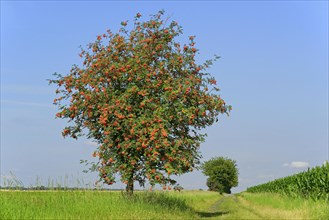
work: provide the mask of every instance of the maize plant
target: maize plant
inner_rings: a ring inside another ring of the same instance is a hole
[[[247,187],[247,192],[257,193],[261,192],[280,193],[292,197],[310,198],[316,200],[323,199],[329,201],[329,163],[327,162],[321,166],[318,166],[303,172],[290,176],[278,179],[262,184],[248,188]]]

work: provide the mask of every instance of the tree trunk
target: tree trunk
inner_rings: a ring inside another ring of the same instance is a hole
[[[132,196],[133,195],[134,187],[133,172],[132,175],[130,177],[126,186],[126,192],[128,196]]]

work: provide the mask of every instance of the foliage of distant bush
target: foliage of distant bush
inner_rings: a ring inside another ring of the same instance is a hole
[[[209,177],[207,180],[207,187],[208,185],[210,191],[217,191],[221,193],[231,193],[231,188],[237,186],[238,184],[238,171],[236,163],[237,162],[228,158],[220,157],[215,157],[206,162],[202,164],[202,170],[205,175]]]

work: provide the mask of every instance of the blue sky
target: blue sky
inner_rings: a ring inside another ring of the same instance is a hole
[[[86,182],[95,180],[97,174],[82,174],[84,167],[79,164],[80,159],[90,159],[95,146],[88,140],[84,139],[79,140],[63,139],[60,133],[66,122],[55,118],[56,110],[52,103],[55,88],[48,85],[46,79],[52,78],[53,72],[68,73],[72,65],[81,63],[78,53],[80,45],[85,46],[107,30],[117,31],[122,20],[133,20],[134,15],[139,11],[145,18],[161,9],[165,10],[166,14],[183,26],[184,33],[178,40],[184,43],[190,35],[196,35],[196,46],[201,50],[197,58],[199,63],[216,54],[222,56],[209,71],[217,80],[223,97],[233,108],[230,117],[222,116],[219,122],[206,129],[208,137],[201,147],[203,160],[207,160],[214,156],[226,156],[238,162],[240,185],[233,191],[240,191],[250,186],[295,173],[323,163],[328,157],[328,1],[231,1],[161,1],[157,2],[145,1],[98,1],[52,1],[1,1],[1,177],[8,176],[11,170],[27,185],[34,184],[37,176],[45,182],[49,176],[55,179],[67,175],[73,178],[84,178]],[[196,171],[177,178],[183,187],[192,189],[205,188],[206,177]],[[113,187],[122,187],[118,184]]]

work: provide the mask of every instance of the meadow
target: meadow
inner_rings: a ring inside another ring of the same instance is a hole
[[[55,181],[48,181],[48,188],[37,183],[37,187],[24,188],[23,183],[16,178],[11,179],[4,182],[7,187],[0,189],[0,219],[329,219],[329,180],[329,163],[322,165],[297,174],[248,188],[247,191],[237,194],[220,194],[216,192],[197,190],[170,191],[166,190],[160,191],[136,191],[132,197],[122,191],[116,190],[70,188],[64,184],[64,188],[57,180],[57,184],[51,184]]]
[[[56,191],[46,190],[41,191],[33,190],[22,191],[20,190],[2,190],[0,193],[0,219],[329,219],[329,205],[328,201],[297,198],[293,198],[278,194],[272,193],[249,193],[245,192],[235,195],[221,195],[215,192],[203,191],[184,191],[180,192],[166,191],[153,191],[155,192],[143,191],[135,192],[134,197],[127,197],[122,192],[86,190],[60,190]]]

